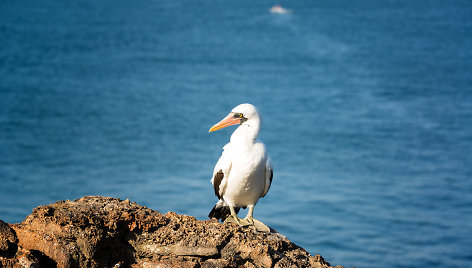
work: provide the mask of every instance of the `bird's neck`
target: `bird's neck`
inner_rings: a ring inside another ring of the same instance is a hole
[[[239,126],[233,133],[230,140],[231,142],[242,146],[247,145],[252,145],[255,143],[259,133],[260,129],[260,119],[256,119],[256,120],[247,121],[247,122]]]

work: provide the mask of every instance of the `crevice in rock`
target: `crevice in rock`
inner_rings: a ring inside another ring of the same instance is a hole
[[[221,257],[221,252],[231,240],[231,239],[233,236],[232,232],[231,234],[230,232],[220,244],[216,246],[218,252],[218,256],[219,254]]]
[[[30,250],[31,255],[38,260],[40,267],[56,268],[57,267],[57,263],[52,259],[40,251],[36,250]]]
[[[4,256],[4,257],[8,258],[12,258],[16,253],[18,249],[18,245],[9,241],[6,242],[6,243],[8,250],[6,251],[0,252],[0,257]]]
[[[93,258],[97,263],[99,267],[112,267],[116,264],[119,263],[123,264],[127,267],[134,263],[135,263],[135,250],[130,244],[125,241],[121,241],[121,239],[110,238],[103,240],[98,246],[97,244],[97,249],[94,254]]]

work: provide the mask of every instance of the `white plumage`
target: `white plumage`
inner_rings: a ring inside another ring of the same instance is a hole
[[[271,184],[273,174],[271,161],[267,154],[264,144],[257,139],[260,130],[261,120],[256,108],[250,104],[241,104],[234,108],[229,115],[210,129],[210,132],[216,130],[232,125],[240,124],[232,135],[229,143],[224,146],[223,152],[214,169],[213,176],[211,181],[214,187],[215,195],[220,199],[208,216],[214,218],[225,220],[231,214],[235,223],[242,225],[254,225],[254,220],[252,217],[253,210],[259,199],[267,194]],[[249,208],[247,217],[243,220],[239,219],[236,214],[240,207]]]

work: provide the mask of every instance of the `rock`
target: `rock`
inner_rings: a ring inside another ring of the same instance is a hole
[[[222,224],[215,220],[198,221],[193,217],[169,212],[164,215],[158,212],[137,204],[128,200],[124,201],[114,198],[95,196],[88,196],[72,201],[59,201],[49,205],[37,207],[21,224],[6,224],[0,220],[0,267],[149,267],[331,267],[320,255],[311,256],[308,252],[294,244],[277,232],[261,233],[231,224]]]
[[[18,239],[13,229],[6,223],[0,220],[0,257],[11,257],[15,255],[17,251],[18,247],[17,245],[18,243]]]

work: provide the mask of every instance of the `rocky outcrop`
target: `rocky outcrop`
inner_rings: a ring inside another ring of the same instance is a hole
[[[165,215],[127,200],[123,201],[115,198],[95,196],[88,196],[72,201],[59,201],[49,205],[37,207],[21,224],[6,224],[0,220],[0,267],[161,267],[329,267],[329,263],[319,255],[313,256],[275,231],[271,233],[261,233],[231,224],[222,224],[214,220],[199,221],[192,217],[169,212]]]

